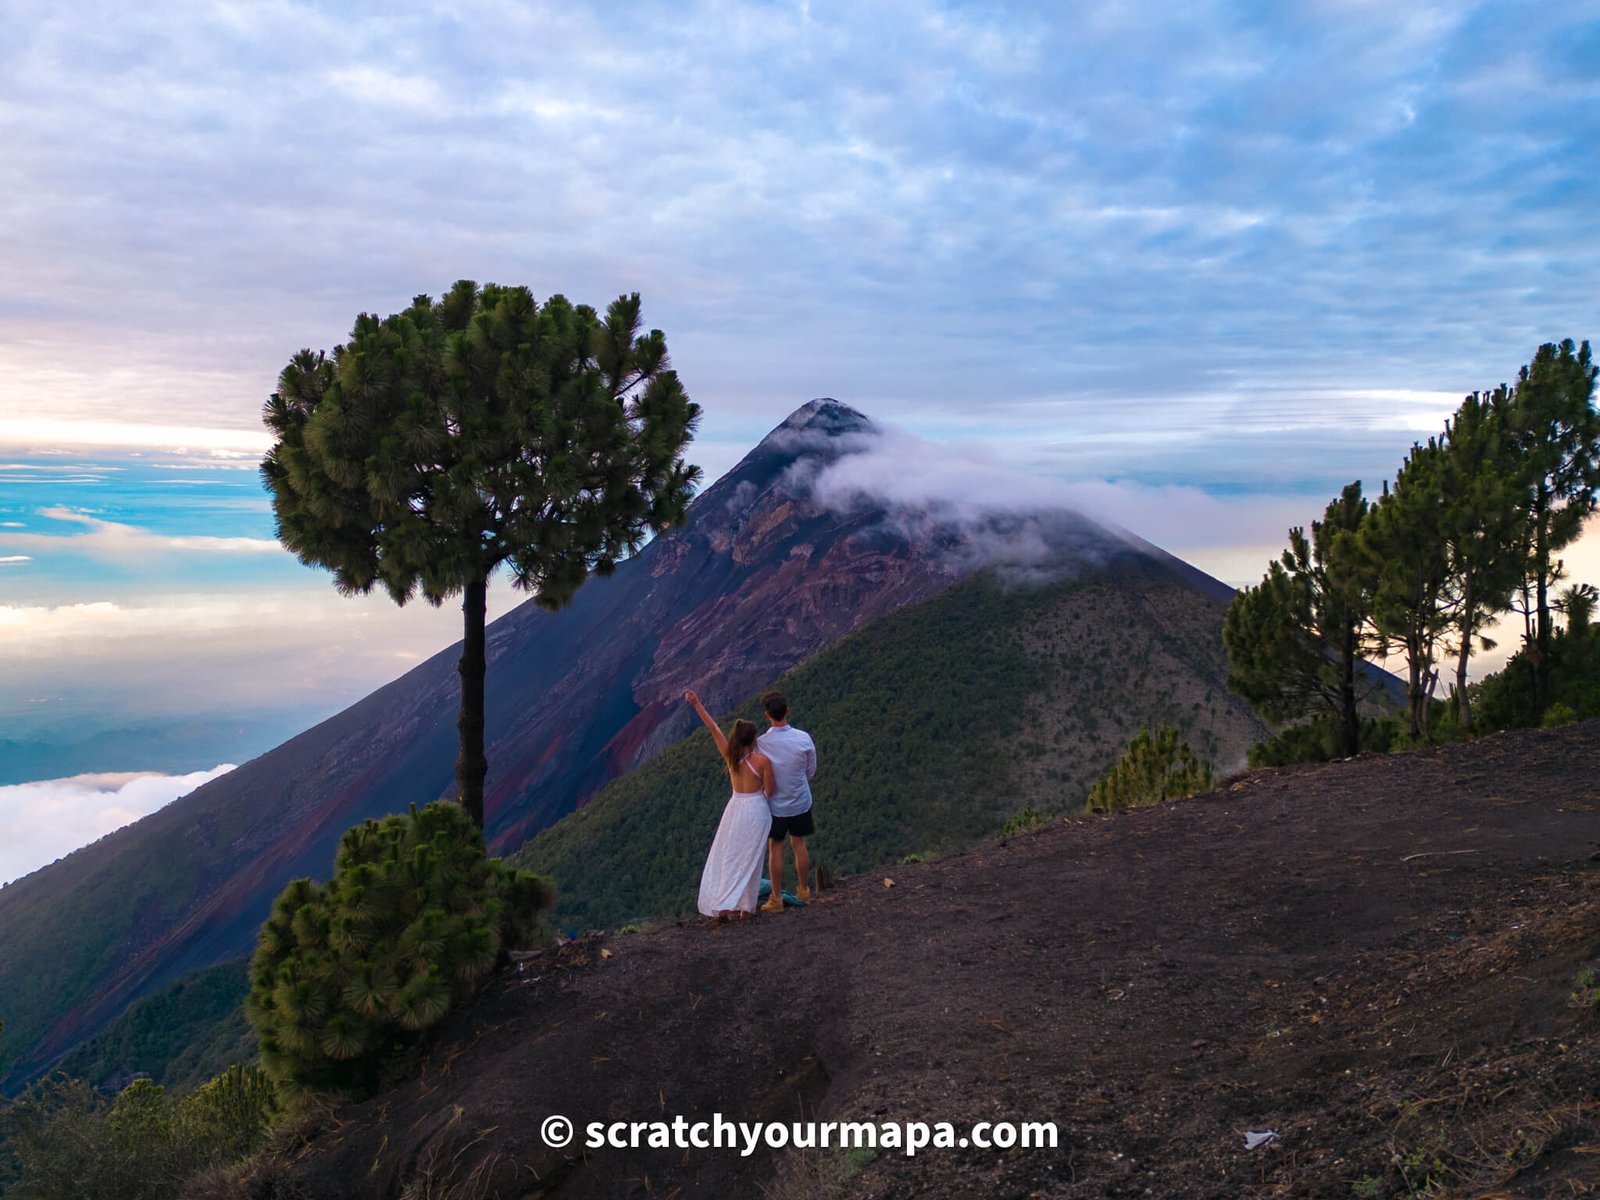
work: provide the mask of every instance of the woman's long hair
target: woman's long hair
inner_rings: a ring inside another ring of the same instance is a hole
[[[730,769],[735,771],[754,749],[758,732],[756,725],[749,720],[736,720],[728,737],[725,757]]]

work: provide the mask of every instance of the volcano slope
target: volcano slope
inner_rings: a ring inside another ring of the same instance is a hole
[[[259,1167],[288,1194],[314,1197],[987,1196],[1327,1197],[1436,1195],[1573,1196],[1600,1190],[1600,1050],[1595,1013],[1570,1004],[1574,976],[1600,952],[1600,721],[1406,755],[1253,773],[1200,798],[1104,818],[1076,818],[949,858],[851,878],[804,909],[727,925],[696,923],[567,944],[508,971],[428,1044],[411,1082],[348,1110],[298,1150],[295,1164]],[[539,1124],[553,1112],[572,1118],[582,1148],[588,1122],[688,1119],[924,1121],[1056,1121],[1055,1149],[828,1152],[547,1148]],[[1277,1138],[1248,1152],[1242,1134],[1271,1129]]]
[[[948,511],[859,492],[861,480],[889,469],[873,450],[887,435],[864,415],[831,399],[803,405],[694,502],[686,527],[651,542],[609,576],[587,582],[567,609],[551,614],[525,603],[488,629],[486,833],[494,853],[506,854],[699,727],[682,696],[692,686],[714,712],[725,712],[851,634],[993,569],[1012,581],[1074,578],[1117,591],[1127,579],[1161,579],[1159,605],[1140,594],[1110,597],[1128,619],[1117,642],[1140,668],[1113,676],[1128,686],[1076,698],[1087,706],[1160,715],[1124,692],[1156,692],[1144,679],[1169,665],[1184,675],[1184,723],[1211,731],[1220,751],[1248,742],[1252,721],[1223,691],[1216,632],[1232,590],[1156,548],[1078,513],[1056,510]],[[0,889],[0,998],[7,1034],[0,1042],[0,1094],[15,1092],[102,1031],[132,1004],[206,968],[244,958],[276,896],[295,877],[325,878],[346,828],[453,793],[459,647],[443,651],[348,709],[155,813]],[[853,491],[827,492],[822,481],[852,463]],[[1069,621],[1040,635],[1046,642],[1070,635]],[[898,821],[874,845],[903,835]],[[1199,622],[1170,610],[1195,608]],[[1095,750],[1107,751],[1109,724]],[[1185,649],[1201,636],[1210,649]]]
[[[951,853],[994,835],[1024,807],[1049,814],[1081,809],[1089,788],[1113,766],[1141,725],[1174,726],[1209,761],[1239,764],[1268,731],[1224,685],[1228,664],[1217,633],[1226,608],[1159,562],[1131,561],[1049,585],[1008,588],[985,574],[868,625],[775,681],[793,705],[794,720],[817,740],[821,766],[811,785],[822,833],[813,850],[837,873],[859,873],[904,859]],[[605,788],[596,798],[528,843],[510,860],[556,881],[555,926],[568,931],[695,914],[700,865],[727,798],[726,771],[708,733],[701,731]],[[754,696],[737,714],[765,725]]]

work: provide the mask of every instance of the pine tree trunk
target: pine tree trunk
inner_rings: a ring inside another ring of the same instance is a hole
[[[1533,509],[1534,633],[1533,682],[1533,723],[1537,726],[1550,702],[1550,562],[1549,531],[1546,520],[1549,498],[1541,485]]]
[[[1348,757],[1358,754],[1360,732],[1354,681],[1356,665],[1356,639],[1354,627],[1346,625],[1345,642],[1342,655],[1340,689],[1340,711],[1343,739],[1342,756]]]
[[[1475,617],[1472,589],[1472,576],[1469,569],[1463,578],[1461,641],[1456,674],[1456,691],[1459,725],[1463,735],[1471,735],[1470,702],[1467,691],[1467,675]]]
[[[1420,738],[1424,735],[1423,718],[1423,710],[1426,702],[1423,696],[1424,670],[1419,642],[1414,639],[1408,639],[1408,706],[1412,737]]]
[[[461,679],[461,696],[458,722],[459,746],[456,768],[458,801],[482,831],[484,824],[484,786],[487,770],[484,736],[486,658],[485,653],[486,579],[469,582],[464,591],[462,605],[464,628],[462,651],[458,669]]]
[[[1548,597],[1549,575],[1550,571],[1546,524],[1541,502],[1536,533],[1536,622],[1537,655],[1535,665],[1535,703],[1534,724],[1538,725],[1548,705],[1550,637],[1550,619]]]

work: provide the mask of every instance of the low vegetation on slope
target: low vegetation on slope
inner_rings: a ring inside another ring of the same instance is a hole
[[[230,1065],[254,1058],[257,1044],[243,1013],[243,1001],[248,990],[247,963],[241,960],[197,972],[134,1004],[99,1036],[76,1049],[57,1066],[60,1072],[101,1086],[114,1085],[134,1074],[147,1074],[155,1083],[184,1093],[219,1074]]]
[[[178,853],[147,859],[115,854],[112,844],[132,839],[123,829],[76,853],[58,871],[79,873],[82,883],[66,903],[44,902],[47,879],[41,872],[0,888],[0,977],[13,978],[12,963],[27,963],[31,971],[22,986],[8,988],[3,1003],[8,1036],[0,1041],[0,1081],[6,1081],[6,1073],[63,1014],[93,1000],[93,985],[119,946],[140,943],[152,928],[183,909],[194,891],[196,866]],[[165,812],[146,819],[152,828],[168,821]],[[49,954],[38,953],[39,947],[50,947]]]
[[[1036,682],[1039,668],[1007,634],[1032,597],[975,579],[913,609],[892,615],[852,635],[775,682],[791,699],[793,721],[810,732],[819,746],[820,771],[813,785],[822,855],[835,870],[850,872],[926,847],[952,847],[986,832],[1005,809],[1005,765],[993,751],[1021,720],[1022,702]],[[709,734],[702,730],[603,790],[597,798],[532,841],[511,860],[557,880],[557,925],[601,926],[691,910],[699,870],[730,786]],[[733,715],[757,721],[760,707],[753,699]]]

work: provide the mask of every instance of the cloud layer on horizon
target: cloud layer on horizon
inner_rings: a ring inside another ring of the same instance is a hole
[[[0,824],[6,835],[0,842],[0,884],[13,881],[115,830],[153,812],[234,768],[234,764],[223,764],[209,770],[176,776],[151,773],[93,774],[0,787]]]

